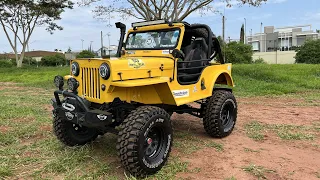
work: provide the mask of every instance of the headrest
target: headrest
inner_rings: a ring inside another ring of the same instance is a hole
[[[208,45],[206,43],[205,39],[200,37],[201,38],[196,38],[193,42],[193,48],[200,48],[204,51],[207,52],[208,50]]]
[[[166,38],[162,38],[160,44],[163,45],[171,45],[171,40],[170,39],[165,37]]]

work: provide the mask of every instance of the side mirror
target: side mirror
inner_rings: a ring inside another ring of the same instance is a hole
[[[185,58],[185,54],[179,50],[178,49],[174,49],[171,54],[173,54],[171,55],[175,58],[179,58],[184,59]]]

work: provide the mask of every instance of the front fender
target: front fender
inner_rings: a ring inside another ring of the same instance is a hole
[[[234,83],[232,77],[231,78],[231,73],[227,71],[222,71],[218,73],[217,73],[215,77],[214,76],[213,81],[210,87],[210,89],[212,92],[215,86],[215,84],[216,84],[226,85],[232,88],[233,86],[234,88]]]

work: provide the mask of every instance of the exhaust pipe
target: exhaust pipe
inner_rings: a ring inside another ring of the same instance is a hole
[[[125,37],[126,29],[126,25],[120,22],[116,22],[118,23],[115,23],[117,29],[118,27],[120,30],[120,38],[118,48],[117,50],[116,57],[121,57],[121,50],[124,44],[124,42],[123,42]]]

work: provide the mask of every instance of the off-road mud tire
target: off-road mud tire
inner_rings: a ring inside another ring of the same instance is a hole
[[[233,130],[236,122],[237,116],[237,104],[236,100],[234,96],[231,92],[224,90],[216,90],[210,98],[209,97],[206,106],[205,104],[205,109],[203,121],[204,128],[207,133],[208,134],[213,137],[222,138],[228,136]],[[225,124],[223,119],[224,115],[224,108],[230,108],[230,114],[226,115],[231,118],[230,119],[229,118]]]
[[[203,37],[206,41],[208,38],[208,31],[204,28],[197,28],[199,29],[195,29],[194,31],[197,35]]]
[[[96,139],[99,133],[96,129],[88,128],[86,128],[87,131],[82,133],[82,134],[77,133],[74,128],[72,123],[60,117],[54,117],[53,122],[53,129],[54,133],[59,141],[68,146],[77,146],[84,145],[93,141]],[[84,128],[86,127],[81,127]]]
[[[169,156],[171,150],[172,142],[172,128],[169,114],[163,109],[158,107],[150,106],[142,106],[131,112],[121,125],[120,130],[118,135],[117,148],[120,159],[123,166],[130,174],[136,177],[144,177],[147,175],[155,174],[157,172],[164,166]],[[150,134],[155,129],[159,129],[164,134],[159,135],[160,139],[157,140],[163,143],[158,146],[154,152],[154,160],[152,156],[147,156],[146,154],[149,149],[145,149],[147,140]]]

